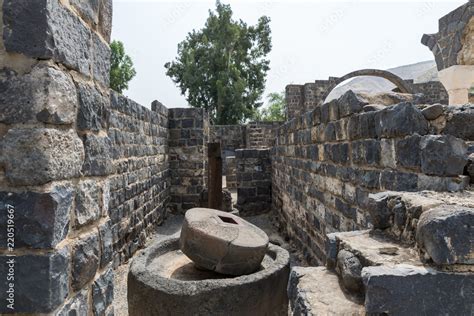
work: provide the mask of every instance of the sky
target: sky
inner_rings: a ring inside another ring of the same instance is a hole
[[[424,2],[418,1],[315,1],[294,1],[222,0],[232,6],[235,19],[241,19],[250,24],[255,24],[261,15],[270,16],[273,48],[269,56],[271,69],[268,73],[265,94],[284,91],[286,84],[301,84],[334,76],[341,76],[352,71],[365,68],[385,69],[434,59],[432,53],[420,43],[423,33],[436,33],[438,29],[438,19],[466,2],[453,0]],[[134,63],[137,75],[130,83],[125,95],[148,108],[153,100],[158,100],[169,108],[188,106],[187,102],[171,79],[166,74],[164,64],[176,58],[178,43],[184,40],[189,31],[202,29],[208,16],[208,10],[215,8],[214,0],[174,1],[152,0],[114,0],[114,6],[112,38],[123,42]]]

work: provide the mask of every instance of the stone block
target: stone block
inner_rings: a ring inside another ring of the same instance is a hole
[[[421,215],[417,227],[417,231],[416,238],[419,249],[426,253],[427,257],[432,259],[434,263],[442,265],[449,264],[474,264],[474,247],[473,243],[474,237],[474,231],[472,228],[474,225],[474,208],[449,205],[442,205],[424,212]]]
[[[14,276],[14,301],[15,313],[51,313],[64,302],[69,292],[68,284],[69,280],[69,255],[68,248],[63,248],[60,250],[42,254],[20,255],[13,257],[9,257],[5,255],[1,255],[0,275],[5,276],[1,282],[0,299],[4,303],[0,305],[0,313],[10,313],[13,311],[7,307],[7,302],[9,285],[13,280],[7,280],[8,274],[13,272]]]
[[[99,36],[94,33],[92,36],[93,46],[93,57],[92,70],[94,79],[102,84],[107,88],[110,86],[110,63],[111,51],[109,45],[102,40],[101,40]],[[99,1],[95,0],[93,1]]]
[[[420,143],[421,137],[416,134],[415,135],[409,136],[397,141],[395,146],[396,150],[396,158],[398,165],[406,168],[418,170],[420,166]]]
[[[464,140],[474,141],[474,128],[471,127],[474,126],[474,105],[466,105],[458,109],[454,110],[451,117],[447,120],[445,129],[443,130],[443,134],[446,134],[463,139]]]
[[[47,128],[38,128],[34,129],[24,128],[11,128],[0,142],[0,160],[4,163],[6,176],[9,182],[14,185],[39,185],[47,183],[54,180],[61,180],[75,177],[80,174],[80,169],[84,160],[84,149],[82,143],[74,130],[59,130]]]
[[[474,286],[474,279],[471,274],[444,273],[428,268],[401,264],[392,267],[382,266],[363,267],[362,274],[366,294],[365,301],[365,309],[368,314],[411,315],[470,315],[474,304],[474,295],[470,295]]]
[[[442,114],[444,110],[442,105],[440,104],[435,104],[428,106],[421,111],[427,120],[433,120],[437,118]]]
[[[99,31],[104,38],[107,42],[111,42],[110,41],[112,26],[112,21],[113,5],[112,0],[100,0],[99,13]]]
[[[13,216],[14,223],[15,245],[16,248],[24,247],[41,248],[53,248],[66,237],[68,232],[70,213],[72,207],[73,195],[73,191],[70,186],[62,185],[54,186],[51,191],[43,193],[30,191],[18,193],[10,192],[0,192],[0,228],[3,232],[7,232],[8,222],[9,217]],[[7,248],[7,239],[3,238],[0,243],[0,247]]]
[[[111,151],[112,145],[110,139],[106,136],[98,136],[94,134],[88,134],[84,136],[84,142],[85,156],[84,163],[82,167],[82,171],[85,175],[98,176],[108,175],[113,171],[113,167],[111,155]]]
[[[89,310],[88,294],[88,290],[84,289],[66,302],[66,303],[56,314],[56,316],[60,316],[87,315]]]
[[[379,229],[384,229],[390,227],[392,211],[388,207],[388,203],[390,195],[385,192],[379,192],[381,193],[369,194],[368,205],[367,209],[371,217],[374,228]]]
[[[57,0],[39,0],[35,1],[25,0],[7,0],[3,1],[4,43],[7,52],[17,53],[38,59],[51,59],[86,75],[90,75],[91,55],[91,31],[75,14],[65,7]]]
[[[99,226],[100,249],[101,249],[100,267],[103,268],[110,262],[112,261],[113,253],[113,241],[112,228],[111,221],[107,221],[107,222]]]
[[[94,25],[98,24],[99,4],[99,0],[70,0],[70,4],[78,11],[83,20],[92,25]]]
[[[467,162],[467,146],[465,142],[450,135],[429,135],[422,138],[420,143],[421,155],[421,171],[426,174],[430,175],[451,176],[462,175]]]
[[[74,244],[72,252],[72,267],[71,274],[72,280],[71,285],[74,290],[79,290],[83,288],[85,284],[92,280],[99,266],[99,242],[97,233],[92,233],[82,237]]]
[[[78,105],[76,88],[71,78],[66,73],[43,64],[39,64],[30,73],[21,75],[12,70],[5,68],[0,73],[0,122],[8,124],[23,123],[32,123],[39,122],[53,124],[70,124],[74,122],[75,118],[76,109]]]
[[[97,131],[108,128],[108,108],[111,100],[106,96],[105,96],[94,87],[86,84],[79,83],[77,84],[79,97],[79,108],[77,116],[77,128],[80,130],[86,130]]]
[[[84,180],[79,183],[76,192],[76,196],[75,200],[76,204],[75,210],[74,223],[75,228],[79,228],[83,226],[87,225],[97,220],[101,215],[101,206],[100,204],[102,196],[101,188],[95,180]]]
[[[361,277],[362,265],[358,258],[351,252],[343,249],[338,252],[337,257],[337,263],[336,270],[341,277],[344,287],[351,292],[355,293],[359,293],[363,288],[362,279]]]
[[[338,100],[340,117],[344,117],[349,116],[355,113],[361,112],[364,106],[369,103],[359,95],[355,93],[351,90],[349,90],[341,96]]]
[[[114,272],[110,267],[108,270],[95,280],[92,286],[92,308],[95,315],[105,315],[106,311],[113,301],[114,297]]]
[[[381,111],[375,112],[367,112],[370,113],[375,113],[375,126],[377,137],[387,137],[387,138],[404,136],[416,133],[423,135],[428,132],[428,123],[420,110],[410,103],[400,103],[386,108]]]

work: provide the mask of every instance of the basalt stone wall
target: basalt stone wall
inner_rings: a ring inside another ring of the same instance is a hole
[[[20,313],[66,315],[113,315],[113,267],[128,259],[144,242],[164,216],[169,199],[168,118],[167,108],[155,103],[151,111],[109,90],[110,51],[109,46],[113,1],[4,0],[1,7],[2,36],[0,48],[0,237],[1,302],[15,302],[0,305],[0,313]],[[10,239],[4,238],[8,229]]]
[[[276,122],[252,122],[246,125],[246,148],[269,148],[273,147],[277,129],[283,122],[274,121]]]
[[[237,179],[237,196],[238,198],[236,207],[239,209],[241,215],[255,215],[267,212],[271,209],[271,186],[272,182],[271,177],[271,167],[270,149],[240,149],[236,151]]]
[[[129,99],[111,91],[110,109],[107,110],[108,116],[108,135],[105,139],[108,144],[110,138],[110,150],[104,148],[100,140],[91,142],[91,150],[95,150],[99,157],[89,165],[96,166],[95,161],[103,161],[103,164],[110,164],[111,172],[107,180],[109,186],[108,191],[108,212],[110,219],[110,225],[103,228],[105,232],[110,230],[112,234],[114,261],[114,266],[127,260],[134,254],[137,249],[144,246],[146,240],[156,229],[157,225],[163,221],[170,198],[170,169],[168,153],[168,109],[155,100],[152,105],[152,111]],[[110,152],[109,157],[105,152]]]
[[[427,104],[433,104],[437,103],[444,104],[449,104],[449,97],[447,92],[441,82],[437,81],[428,81],[430,82],[418,83],[413,83],[412,85],[413,93],[419,93],[423,94],[423,102]],[[410,80],[406,82],[411,82]]]
[[[225,156],[229,155],[233,156],[236,149],[246,148],[246,130],[245,125],[212,125],[210,128],[210,136],[211,142],[221,142],[221,150]]]
[[[286,87],[286,93],[285,97],[286,103],[287,120],[290,120],[314,109],[324,101],[323,98],[327,89],[329,89],[336,78],[330,76],[329,80],[317,80],[313,83],[307,83],[303,85],[299,85],[291,84]],[[421,93],[424,95],[423,102],[427,104],[433,104],[437,103],[444,104],[448,104],[448,95],[443,85],[437,81],[433,81],[413,84],[413,80],[405,80],[405,82],[409,83],[413,89],[413,93]]]
[[[402,103],[375,111],[361,112],[372,108],[364,108],[355,94],[349,91],[339,99],[323,105],[288,122],[279,128],[272,158],[272,208],[277,212],[282,227],[305,254],[308,260],[317,263],[325,262],[325,235],[332,232],[362,229],[372,226],[368,210],[368,193],[390,190],[395,191],[418,191],[422,190],[451,191],[463,190],[468,184],[469,178],[463,174],[467,163],[467,141],[473,141],[472,132],[460,121],[470,122],[474,117],[473,105],[456,108],[435,105],[427,107],[418,107],[410,103]]]
[[[209,119],[207,114],[204,110],[195,108],[174,108],[169,110],[169,155],[170,163],[171,191],[170,209],[174,212],[182,213],[191,208],[199,206],[200,195],[207,184],[207,145],[209,141]]]

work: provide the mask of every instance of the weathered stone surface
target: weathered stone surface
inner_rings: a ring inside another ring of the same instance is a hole
[[[396,142],[396,158],[398,165],[406,168],[413,169],[417,170],[420,166],[420,143],[421,137],[416,134],[415,135],[409,136],[397,141]]]
[[[79,83],[77,84],[79,97],[79,109],[77,117],[77,126],[79,130],[86,130],[97,131],[108,128],[108,110],[107,110],[110,100],[107,96],[105,96],[94,87],[86,84]]]
[[[89,310],[88,295],[88,291],[86,288],[77,294],[72,298],[57,312],[56,316],[62,316],[87,315]]]
[[[299,267],[295,266],[291,270],[288,288],[288,293],[291,309],[291,315],[366,315],[361,301],[345,293],[340,287],[337,275],[329,271],[323,267]]]
[[[71,5],[76,9],[84,20],[88,23],[92,24],[96,24],[98,23],[99,1],[100,0],[70,0]]]
[[[69,124],[74,122],[77,105],[77,95],[75,86],[69,76],[63,72],[49,66],[40,64],[33,69],[30,73],[22,75],[17,74],[13,70],[3,69],[0,75],[0,121],[7,124],[40,122],[54,124]]]
[[[76,15],[66,8],[57,0],[40,0],[36,1],[24,0],[5,0],[3,4],[4,38],[5,49],[9,52],[13,52],[39,59],[52,59],[78,71],[90,76],[90,40],[91,32]]]
[[[369,200],[368,211],[371,217],[374,228],[380,229],[384,229],[390,227],[390,222],[391,212],[387,206],[388,198],[391,196],[385,192],[378,193],[369,195]]]
[[[467,315],[471,313],[474,300],[472,293],[474,288],[474,279],[471,274],[443,273],[430,268],[407,265],[397,265],[392,267],[382,266],[363,267],[362,275],[366,293],[365,302],[366,313],[385,313],[391,315]]]
[[[92,67],[93,75],[95,80],[101,83],[108,88],[110,85],[110,59],[111,51],[108,44],[102,41],[99,36],[94,33],[92,37],[93,43],[93,58],[94,56]]]
[[[443,106],[440,104],[435,104],[428,106],[421,111],[427,120],[433,120],[437,118],[442,114],[443,114]]]
[[[340,117],[344,117],[349,116],[355,113],[361,112],[364,106],[366,106],[368,103],[363,97],[355,93],[351,89],[341,96],[338,100]]]
[[[363,287],[361,275],[362,265],[358,258],[353,253],[346,250],[339,250],[337,257],[337,266],[336,268],[338,273],[341,277],[345,288],[350,291],[356,293],[361,291]]]
[[[287,251],[277,246],[270,244],[262,264],[262,269],[249,275],[224,279],[220,274],[206,270],[197,270],[189,259],[179,249],[179,239],[175,237],[170,239],[152,244],[139,254],[133,258],[128,275],[128,306],[130,315],[187,315],[191,310],[193,315],[287,315],[288,309],[288,299],[286,293],[289,271],[289,255]]]
[[[107,222],[99,226],[100,250],[101,248],[100,267],[104,268],[108,263],[112,261],[113,253],[113,239],[111,222],[107,220]]]
[[[73,198],[73,190],[68,186],[59,185],[54,187],[51,191],[43,193],[33,192],[32,191],[19,193],[7,192],[0,192],[0,229],[6,233],[10,213],[14,215],[15,240],[15,247],[50,248],[54,247],[65,238],[68,232],[70,214]],[[0,243],[1,248],[7,248],[6,237]]]
[[[110,42],[110,39],[112,27],[112,17],[113,7],[112,0],[100,0],[99,19],[99,30],[101,34],[107,42]]]
[[[367,112],[378,111],[382,110],[387,107],[386,106],[381,104],[370,104],[363,107],[363,112]]]
[[[79,290],[94,277],[99,265],[99,245],[97,233],[91,233],[91,234],[81,237],[74,246],[72,252],[72,270],[71,274],[72,280],[71,285],[74,290]]]
[[[82,143],[75,132],[71,130],[66,131],[47,128],[39,128],[35,129],[23,128],[11,128],[3,138],[0,143],[0,160],[5,164],[5,173],[8,180],[11,184],[18,185],[40,185],[55,180],[59,180],[71,178],[79,175],[82,164],[84,160],[84,151]]]
[[[457,107],[452,110],[452,115],[447,120],[445,129],[443,130],[443,134],[447,134],[466,140],[474,141],[474,129],[471,127],[474,126],[474,105],[466,105],[461,107]]]
[[[95,315],[104,315],[108,307],[112,304],[114,297],[114,275],[113,271],[110,267],[106,272],[99,277],[95,281],[92,286],[92,308]]]
[[[14,260],[13,270],[14,276],[14,305],[16,313],[46,313],[53,312],[58,306],[64,302],[69,292],[68,284],[69,278],[69,253],[67,248],[43,254],[20,255],[13,257],[9,257],[4,255],[0,256],[1,263],[0,268],[0,275],[5,276],[0,283],[1,289],[0,299],[4,303],[0,305],[0,313],[10,313],[13,311],[7,308],[7,284],[12,282],[7,280],[7,276],[11,267],[8,260]]]
[[[113,170],[112,160],[111,155],[111,149],[112,145],[109,137],[105,136],[98,136],[94,134],[88,134],[84,136],[84,142],[85,156],[84,163],[82,167],[82,171],[85,175],[100,176],[106,175],[110,174]]]
[[[423,137],[420,143],[421,155],[421,171],[426,174],[431,175],[451,176],[462,175],[464,168],[467,163],[467,147],[464,141],[461,140],[450,135],[429,135],[424,137]]]
[[[417,233],[416,237],[419,249],[426,253],[427,257],[431,258],[436,264],[474,264],[474,231],[472,228],[474,225],[474,209],[466,207],[447,205],[442,205],[422,213],[417,228]]]
[[[423,135],[428,132],[428,122],[418,108],[417,108],[410,103],[401,103],[396,105],[388,107],[383,110],[376,113],[375,120],[375,127],[377,136],[382,137],[393,137],[409,135],[416,133]]]
[[[102,195],[100,187],[95,180],[86,180],[80,182],[76,190],[76,196],[75,200],[76,204],[75,211],[75,217],[74,226],[77,228],[84,226],[98,219],[101,215],[101,208],[100,203]]]
[[[250,274],[254,272],[258,269],[267,249],[269,241],[268,236],[261,230],[257,227],[238,217],[228,213],[211,209],[201,208],[195,208],[187,211],[184,220],[180,238],[180,247],[183,252],[200,267],[225,274],[236,275]]]

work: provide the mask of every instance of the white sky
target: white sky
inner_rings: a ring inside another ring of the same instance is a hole
[[[230,3],[234,12],[234,19],[241,19],[253,25],[262,14],[271,17],[271,24],[273,49],[269,56],[271,63],[267,78],[266,93],[282,91],[287,84],[311,82],[317,79],[326,79],[330,76],[340,76],[355,70],[365,68],[377,68],[384,69],[433,59],[433,54],[419,42],[423,33],[434,33],[438,31],[438,19],[467,1],[452,0],[423,2],[411,1],[289,1],[224,0],[223,3]],[[189,30],[202,28],[208,15],[208,10],[214,8],[215,1],[114,0],[114,14],[112,38],[123,41],[126,51],[133,59],[137,74],[124,94],[147,107],[156,99],[168,107],[186,107],[187,102],[170,78],[165,75],[164,64],[176,57],[178,43],[184,40]]]

